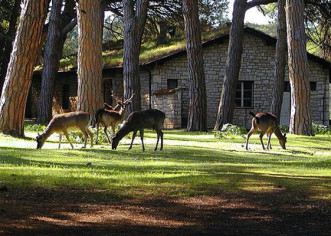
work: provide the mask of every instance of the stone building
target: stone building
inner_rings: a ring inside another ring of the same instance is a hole
[[[269,111],[272,98],[272,89],[274,77],[276,39],[254,29],[246,27],[244,37],[244,48],[237,90],[236,105],[234,119],[234,123],[249,128],[251,120],[250,112]],[[157,108],[166,113],[165,128],[180,128],[186,126],[189,105],[188,88],[188,77],[186,51],[183,50],[141,65],[141,81],[142,109]],[[225,72],[229,35],[224,35],[203,43],[204,64],[205,68],[207,95],[208,127],[213,128],[216,118],[222,84]],[[311,91],[311,105],[313,122],[320,124],[329,125],[329,84],[331,80],[331,63],[308,53]],[[59,77],[56,83],[55,94],[53,100],[53,112],[57,113],[75,110],[75,98],[77,94],[77,85],[76,70],[67,72],[59,72]],[[103,68],[103,96],[105,102],[112,103],[111,92],[116,96],[121,97],[123,93],[122,76],[122,68]],[[35,73],[28,103],[27,116],[35,117],[36,115],[41,79],[39,75]],[[290,113],[290,95],[288,78],[286,74],[284,98],[280,120],[282,124],[288,124]]]

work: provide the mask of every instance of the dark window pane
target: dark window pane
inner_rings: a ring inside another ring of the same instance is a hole
[[[317,83],[315,82],[310,82],[310,85],[311,91],[316,91],[316,87]]]
[[[245,91],[244,94],[244,98],[249,98],[249,100],[252,96],[252,91]]]
[[[244,107],[252,107],[252,100],[250,99],[244,99]]]
[[[241,107],[241,99],[235,99],[235,103],[236,107]]]
[[[244,90],[252,90],[253,86],[253,82],[249,81],[245,81],[247,82],[244,82]]]
[[[170,89],[177,88],[178,86],[178,80],[176,79],[168,79],[167,82],[167,88]]]
[[[236,91],[236,99],[240,99],[241,97],[241,91]]]
[[[237,91],[241,91],[241,86],[242,82],[238,82],[236,89]]]

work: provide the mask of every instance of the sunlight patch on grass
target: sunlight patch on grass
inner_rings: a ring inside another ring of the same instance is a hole
[[[269,193],[282,190],[325,199],[330,199],[331,187],[331,151],[320,143],[330,143],[330,138],[325,136],[305,137],[289,135],[289,141],[287,150],[280,149],[277,140],[273,139],[273,149],[268,151],[262,150],[258,135],[254,135],[250,144],[250,150],[246,151],[244,145],[245,141],[241,136],[228,139],[218,139],[209,133],[164,130],[164,151],[153,152],[156,140],[155,132],[147,131],[145,140],[146,152],[141,152],[141,140],[137,138],[132,149],[127,151],[130,140],[126,138],[121,141],[117,151],[111,150],[109,144],[98,145],[94,148],[69,150],[69,145],[66,141],[63,145],[64,149],[57,150],[57,135],[52,136],[45,144],[45,149],[35,150],[36,143],[33,139],[37,134],[33,132],[27,132],[27,139],[19,139],[0,134],[0,186],[7,186],[11,188],[21,187],[64,188],[84,188],[106,191],[114,191],[120,196],[134,196],[143,198],[144,195],[190,196],[216,194],[220,191],[231,193],[245,192],[264,193]],[[310,143],[307,148],[304,143]],[[75,146],[82,146],[80,142]]]

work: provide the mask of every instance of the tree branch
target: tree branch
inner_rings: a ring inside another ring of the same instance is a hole
[[[272,3],[278,2],[278,0],[253,0],[247,3],[247,5],[246,10],[251,9],[249,8],[255,7],[259,5],[264,5]]]
[[[64,35],[70,32],[77,24],[77,18],[74,18],[72,21],[63,28],[61,33],[63,34],[61,35]]]

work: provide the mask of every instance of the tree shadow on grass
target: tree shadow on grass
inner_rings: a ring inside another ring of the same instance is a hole
[[[156,197],[146,196],[142,199],[132,198],[124,198],[109,191],[97,191],[93,189],[52,189],[34,188],[27,190],[16,188],[0,194],[0,213],[2,217],[0,224],[0,232],[4,234],[46,235],[94,235],[127,234],[196,235],[204,234],[213,235],[259,235],[300,234],[327,235],[329,228],[328,218],[331,208],[328,201],[315,201],[307,199],[297,199],[295,194],[289,193],[284,189],[278,189],[272,192],[258,193],[252,193],[244,192],[231,194],[220,191],[208,194],[185,197],[169,197],[165,195]]]
[[[8,191],[0,191],[0,234],[49,234],[53,235],[66,234],[98,235],[113,234],[184,234],[207,234],[228,235],[249,234],[254,235],[303,234],[326,235],[329,231],[330,201],[324,196],[319,196],[319,191],[323,194],[330,194],[330,176],[294,176],[269,172],[263,173],[263,166],[278,168],[298,168],[304,164],[312,168],[328,168],[328,160],[315,160],[307,164],[307,158],[294,159],[291,153],[284,152],[276,156],[267,152],[259,153],[240,151],[236,152],[212,148],[176,147],[159,152],[153,152],[150,144],[147,151],[143,153],[139,150],[125,150],[121,147],[118,151],[92,149],[74,150],[44,150],[7,148],[1,147],[1,163],[8,166],[5,172],[0,173],[1,184],[8,183]],[[50,187],[43,186],[42,180],[45,176],[15,172],[15,167],[26,167],[40,167],[50,171],[61,169],[70,173],[71,169],[76,169],[78,175],[46,176],[54,181]],[[22,186],[14,183],[20,178],[26,178],[27,182],[22,181]],[[49,156],[49,161],[45,160],[45,155]],[[93,172],[97,177],[89,176]],[[117,177],[122,174],[122,179]]]

